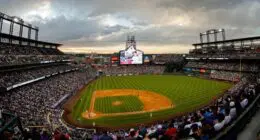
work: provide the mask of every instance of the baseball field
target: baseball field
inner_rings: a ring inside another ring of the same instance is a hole
[[[70,124],[79,127],[89,127],[93,126],[97,127],[116,128],[124,127],[153,122],[158,120],[169,119],[170,117],[193,111],[194,110],[208,104],[218,96],[222,94],[225,90],[229,89],[232,85],[231,83],[186,76],[176,75],[138,75],[136,76],[105,76],[91,82],[76,95],[69,100],[64,106],[65,113],[63,115],[63,119]]]

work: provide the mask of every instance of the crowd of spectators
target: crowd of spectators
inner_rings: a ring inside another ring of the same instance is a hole
[[[71,59],[66,55],[1,55],[0,53],[0,66],[18,65],[33,64],[35,64],[47,62],[51,62],[55,61],[55,62],[67,60]]]
[[[165,68],[165,66],[155,65],[130,65],[128,66],[109,66],[103,69],[102,71],[103,71],[105,75],[116,75],[123,74],[121,75],[128,74],[162,74],[164,72]]]
[[[0,87],[4,87],[6,88],[13,85],[31,80],[44,76],[59,72],[64,72],[64,71],[73,69],[74,67],[65,64],[61,64],[59,65],[53,65],[41,67],[37,67],[37,68],[23,70],[15,71],[0,72],[0,78],[1,76],[0,83]]]
[[[160,55],[155,55],[155,57],[153,61],[153,62],[157,64],[158,62],[158,64],[162,63],[173,62],[182,62],[184,60],[184,56],[180,54],[164,54]]]
[[[63,53],[57,49],[51,48],[36,47],[30,46],[11,45],[0,44],[0,54],[3,55],[62,55]]]
[[[50,129],[44,129],[40,131],[35,129],[30,130],[28,133],[32,137],[36,135],[41,136],[54,137],[63,137],[68,140],[70,136],[71,139],[88,139],[101,140],[105,139],[114,140],[125,139],[129,140],[138,139],[180,139],[184,138],[199,139],[207,140],[213,137],[220,132],[234,121],[248,106],[252,102],[259,92],[256,88],[258,86],[255,82],[251,82],[246,79],[244,79],[239,82],[223,96],[217,99],[214,104],[183,116],[177,117],[169,121],[159,121],[151,125],[141,125],[137,127],[129,129],[123,129],[114,131],[94,132],[88,132],[83,129],[67,129],[61,126],[53,130],[53,135]],[[51,112],[53,116],[59,116],[61,110],[57,109]],[[34,125],[41,121],[43,125],[44,119],[39,118],[34,124]],[[52,124],[59,121],[58,117],[50,123]],[[43,114],[50,110],[45,107],[46,112],[42,113]],[[32,117],[31,120],[34,120]]]
[[[228,81],[237,82],[241,79],[242,75],[242,74],[238,72],[224,71],[212,71],[209,76],[210,78],[215,79]]]
[[[0,102],[2,103],[4,111],[9,112],[15,114],[21,118],[23,126],[27,128],[31,126],[41,126],[45,128],[49,129],[49,124],[46,118],[47,114],[55,112],[55,109],[51,107],[54,104],[60,99],[67,94],[71,94],[76,93],[76,91],[84,85],[87,80],[87,75],[83,72],[76,71],[71,73],[61,74],[26,86],[15,89],[0,96]],[[60,118],[60,115],[58,115],[57,118]]]
[[[189,61],[186,65],[185,67],[196,68],[202,68],[206,69],[221,70],[236,71],[240,71],[253,72],[257,72],[259,70],[259,66],[257,64],[253,63],[254,64],[246,63],[241,63],[241,66],[239,62],[213,62],[197,61]]]
[[[35,47],[27,47],[16,45],[2,45],[1,43],[0,48],[0,54],[5,55],[22,55],[20,54],[27,55],[32,55],[30,54],[36,55],[40,55],[42,54],[40,50],[39,50]]]
[[[34,125],[45,125],[44,117],[51,108],[51,106],[66,94],[76,92],[81,86],[85,84],[86,78],[85,73],[79,72],[75,71],[77,72],[73,72],[52,77],[48,79],[38,82],[19,88],[13,90],[4,94],[4,95],[0,97],[1,103],[3,103],[5,109],[11,112],[16,113],[22,118],[22,121],[25,126]]]
[[[201,58],[219,59],[227,58],[234,59],[234,58],[237,59],[241,58],[248,57],[254,58],[259,56],[259,50],[260,46],[258,45],[254,45],[250,48],[244,48],[241,50],[237,50],[233,48],[232,49],[234,50],[224,51],[224,52],[219,49],[212,52],[202,53],[202,49],[200,49],[194,50],[196,49],[190,50],[190,52],[187,56],[187,57],[192,59]],[[253,48],[255,49],[252,49]]]

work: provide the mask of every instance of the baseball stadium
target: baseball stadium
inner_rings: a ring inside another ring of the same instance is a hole
[[[211,3],[198,1],[199,6],[205,3],[206,7],[197,7],[197,2],[187,2],[176,0],[177,8],[170,1],[162,0],[160,2],[150,1],[145,4],[141,2],[114,1],[110,3],[94,1],[55,1],[47,0],[35,2],[31,1],[0,1],[0,140],[7,140],[234,140],[259,139],[260,129],[259,117],[260,97],[260,38],[257,27],[252,22],[252,28],[242,22],[244,18],[234,22],[228,21],[232,17],[238,17],[233,14],[241,10],[245,14],[243,9],[260,5],[259,1],[223,4],[221,2]],[[257,20],[251,14],[244,19],[253,22]],[[228,22],[217,22],[212,15],[218,15],[219,20]],[[135,4],[133,11],[124,6]],[[224,11],[226,15],[220,12],[226,8],[234,12]],[[216,10],[215,4],[224,7]],[[185,14],[175,15],[178,11]]]

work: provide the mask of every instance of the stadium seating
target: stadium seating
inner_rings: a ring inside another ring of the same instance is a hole
[[[147,65],[139,65],[135,66],[132,65],[128,66],[122,66],[112,67],[114,66],[104,68],[103,71],[105,75],[117,75],[122,74],[120,75],[129,74],[162,74],[164,72],[165,68],[164,66],[151,65],[145,66]]]
[[[196,68],[202,68],[215,70],[219,70],[234,71],[240,71],[253,72],[257,72],[259,69],[258,64],[254,63],[246,63],[244,62],[240,64],[239,62],[226,62],[228,61],[222,62],[214,62],[198,61],[189,61],[186,65],[185,67]]]
[[[70,73],[64,74],[49,78],[45,80],[12,90],[0,97],[0,101],[4,103],[4,110],[18,115],[21,118],[23,126],[28,127],[24,130],[32,137],[36,135],[43,135],[47,137],[58,137],[63,136],[72,137],[72,139],[103,137],[119,138],[124,139],[163,138],[186,138],[191,137],[196,138],[205,137],[203,138],[213,137],[222,130],[233,122],[245,109],[253,100],[257,95],[256,84],[247,78],[244,78],[229,90],[227,94],[217,100],[217,101],[214,105],[207,107],[177,118],[174,118],[170,121],[158,121],[156,125],[148,126],[141,126],[138,128],[125,129],[101,134],[87,131],[83,129],[79,130],[76,128],[67,129],[60,120],[60,114],[63,112],[59,105],[57,108],[51,108],[55,103],[64,96],[68,94],[72,95],[89,80],[87,74],[88,73],[76,71]],[[109,67],[104,70],[106,74],[115,74],[131,72],[132,73],[162,73],[164,68],[163,66],[125,66],[121,67]],[[25,79],[35,75],[36,77],[54,72],[58,70],[65,69],[70,67],[66,65],[58,65],[56,66],[50,66],[46,68],[38,68],[36,69],[23,71],[22,77],[17,79]],[[32,126],[40,126],[45,129],[34,129],[29,127]],[[14,71],[14,76],[5,76],[8,78],[17,80]],[[56,128],[52,136],[52,128]],[[92,75],[95,76],[95,71],[92,71]]]
[[[19,65],[35,64],[42,63],[58,62],[63,61],[69,61],[69,56],[65,55],[0,55],[0,67],[2,66]]]
[[[50,75],[54,73],[61,72],[59,71],[64,71],[73,69],[73,67],[66,65],[50,65],[52,66],[47,66],[30,69],[28,69],[17,71],[4,72],[0,73],[1,78],[0,81],[0,87],[8,87],[13,85],[19,83],[35,79],[43,76]]]
[[[158,121],[150,125],[141,125],[135,128],[121,129],[103,133],[76,128],[65,124],[61,121],[62,105],[68,98],[72,96],[89,81],[94,79],[97,71],[89,66],[80,67],[82,70],[75,70],[76,66],[67,63],[70,57],[62,54],[60,50],[28,47],[8,46],[0,46],[0,67],[5,69],[0,71],[0,87],[7,87],[41,77],[45,77],[38,81],[7,91],[3,94],[0,94],[1,109],[0,110],[0,129],[9,119],[1,117],[2,112],[12,113],[21,119],[22,126],[25,128],[23,133],[16,127],[7,129],[4,134],[0,134],[0,136],[11,138],[32,138],[41,137],[58,139],[62,138],[82,139],[86,138],[91,139],[107,138],[116,139],[180,139],[184,138],[205,139],[214,137],[219,133],[232,124],[247,108],[259,94],[259,85],[256,80],[257,75],[250,76],[260,69],[254,65],[250,65],[243,62],[241,66],[238,62],[195,62],[191,61],[187,63],[186,67],[211,69],[216,71],[209,74],[209,78],[211,78],[228,81],[236,81],[235,85],[230,89],[214,103],[209,106],[199,109],[184,115],[173,118],[167,121]],[[129,66],[109,66],[102,69],[105,75],[144,74],[163,74],[166,66],[160,65],[133,65]],[[241,76],[237,69],[241,67],[249,73]],[[157,58],[158,62],[166,59],[176,59],[169,56]],[[15,70],[9,66],[16,66]],[[62,71],[67,73],[59,73]]]
[[[0,44],[0,56],[1,54],[4,55],[62,55],[63,53],[57,49],[49,48],[34,47],[30,46],[11,45]]]

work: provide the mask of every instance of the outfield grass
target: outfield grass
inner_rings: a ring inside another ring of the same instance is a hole
[[[102,113],[114,113],[129,112],[142,111],[143,109],[143,103],[139,100],[137,96],[114,96],[110,97],[100,97],[96,98],[95,103],[95,107],[94,105],[95,111]],[[120,104],[118,105],[114,105],[112,104],[116,102],[120,102]]]
[[[184,76],[168,75],[142,75],[138,76],[118,76],[102,77],[91,83],[88,87],[83,90],[84,94],[81,98],[83,100],[77,102],[72,111],[72,115],[74,120],[79,120],[80,123],[84,125],[92,125],[93,121],[98,126],[112,127],[136,123],[144,123],[164,118],[168,116],[183,112],[193,111],[195,107],[196,108],[206,104],[210,101],[215,97],[221,94],[225,90],[231,87],[232,85],[231,83],[209,80],[193,77]],[[175,108],[161,111],[153,112],[152,118],[150,117],[150,113],[146,113],[133,115],[119,116],[108,116],[90,120],[81,117],[81,113],[89,109],[91,100],[92,94],[95,90],[105,90],[107,89],[132,89],[147,90],[162,94],[167,97],[175,104]]]

